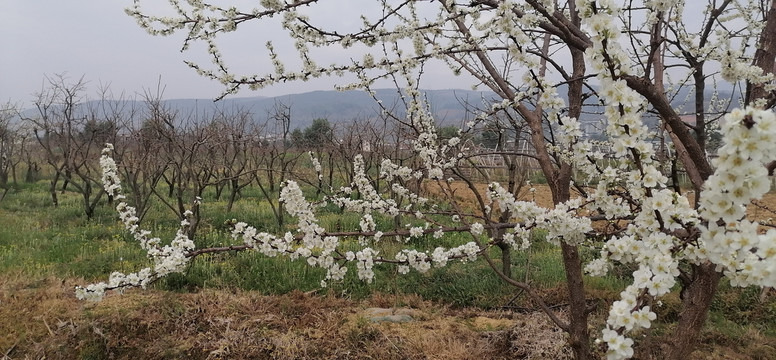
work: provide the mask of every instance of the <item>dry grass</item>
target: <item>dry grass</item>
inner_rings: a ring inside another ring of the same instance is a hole
[[[751,218],[763,222],[768,222],[769,218],[776,222],[776,191],[771,191],[763,196],[761,200],[754,201],[757,205],[752,204],[747,209],[747,215]],[[552,196],[549,186],[542,184],[533,184],[531,187],[535,189],[534,193],[529,192],[527,186],[522,188],[517,200],[534,201],[539,205],[543,207],[553,207]],[[474,194],[464,181],[455,181],[450,184],[450,187],[454,192],[456,200],[463,204],[474,204],[476,200]],[[424,183],[426,191],[435,196],[441,196],[442,192],[437,184],[432,182]],[[485,194],[487,190],[487,184],[474,184],[480,194]],[[694,201],[695,195],[693,191],[687,191],[683,194],[686,195],[691,203]],[[580,196],[572,188],[572,197]]]
[[[479,309],[456,309],[425,301],[418,296],[376,294],[364,301],[357,302],[333,296],[319,296],[297,292],[276,296],[266,296],[246,291],[203,290],[197,293],[177,293],[151,290],[131,291],[123,295],[110,295],[103,302],[95,304],[77,301],[73,294],[74,285],[88,283],[84,279],[58,278],[29,279],[20,274],[0,274],[0,359],[157,359],[164,358],[217,359],[221,358],[294,359],[560,359],[568,356],[564,334],[550,324],[544,314],[486,311]],[[721,333],[718,329],[706,330],[693,359],[776,359],[776,340],[750,327],[743,330],[744,334]],[[415,309],[419,315],[414,322],[401,324],[371,323],[363,313],[368,307],[399,307]],[[598,294],[591,290],[591,297],[602,299],[599,312],[591,322],[591,329],[599,329],[605,317],[605,304],[613,294]],[[561,286],[541,291],[549,304],[565,304],[565,292]],[[540,206],[551,206],[551,197],[547,186],[537,185],[534,195]],[[471,205],[472,196],[463,183],[453,183],[457,198]],[[646,348],[650,341],[660,344],[661,334],[639,340]],[[773,215],[763,209],[749,209],[762,220]],[[768,194],[763,203],[776,205],[776,194]]]
[[[436,182],[424,182],[424,190],[427,196],[438,198],[447,198],[451,191],[455,201],[461,206],[464,211],[471,211],[476,213],[480,211],[477,198],[474,192],[464,181],[454,181],[450,183],[442,185],[444,190],[440,188],[440,184]],[[518,200],[529,201],[534,201],[540,206],[549,208],[553,207],[552,195],[550,189],[547,185],[533,185],[534,193],[530,192],[528,187],[524,186],[520,189],[518,196]],[[488,184],[479,183],[474,185],[480,195],[484,197],[486,193],[487,193]],[[498,204],[493,204],[497,209]]]
[[[151,290],[133,291],[123,295],[111,295],[99,303],[86,303],[75,300],[72,290],[77,279],[65,281],[50,278],[37,281],[5,277],[0,280],[0,358],[6,354],[8,358],[87,359],[134,359],[185,358],[194,359],[242,358],[273,359],[502,359],[519,357],[526,352],[521,331],[514,330],[519,324],[523,329],[535,322],[534,317],[489,311],[451,309],[424,301],[415,296],[378,295],[359,303],[332,296],[319,296],[296,292],[279,296],[263,296],[254,292],[211,290],[184,294]],[[363,309],[374,306],[401,306],[415,309],[416,321],[402,324],[373,323],[363,316]],[[532,326],[526,334],[539,338],[551,339],[557,331]]]
[[[131,291],[123,295],[111,295],[99,303],[85,303],[74,299],[73,286],[82,279],[61,280],[52,278],[31,281],[20,277],[2,276],[0,284],[0,359],[134,359],[301,359],[559,359],[570,358],[564,335],[541,313],[516,313],[475,309],[454,309],[425,301],[414,295],[393,295],[377,294],[364,301],[357,302],[328,295],[319,296],[297,292],[276,296],[266,296],[246,291],[204,290],[198,293],[179,293],[151,290]],[[733,339],[716,331],[706,331],[693,359],[769,359],[776,355],[776,340],[750,328],[744,336]],[[366,316],[364,310],[371,307],[393,307],[410,308],[416,320],[409,323],[373,323]],[[549,300],[560,296],[560,289],[552,289],[545,294]],[[660,342],[660,336],[642,340],[648,346],[649,341]]]

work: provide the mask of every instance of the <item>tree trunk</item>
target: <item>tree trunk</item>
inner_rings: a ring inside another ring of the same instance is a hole
[[[64,193],[66,192],[70,181],[70,177],[71,175],[69,171],[66,171],[63,180],[63,184],[61,188],[61,192]]]
[[[225,181],[223,182],[219,182],[215,184],[215,191],[216,189],[215,196],[215,201],[220,201],[220,198],[224,189],[226,186],[227,182]]]
[[[90,204],[91,190],[91,186],[87,180],[84,185],[84,189],[82,195],[85,213],[88,219],[92,219],[94,215],[94,210],[96,206],[96,201],[93,205]]]
[[[52,197],[52,200],[54,207],[58,207],[57,189],[57,185],[59,178],[59,172],[57,172],[54,176],[50,183],[50,193]]]
[[[17,179],[16,165],[12,165],[11,168],[12,181],[14,185],[16,185],[18,184]]]
[[[238,181],[236,179],[232,179],[234,180],[231,180],[231,185],[229,197],[226,209],[226,212],[231,212],[234,204],[237,198],[240,188]]]
[[[37,180],[38,166],[36,163],[31,163],[28,167],[25,176],[25,182],[28,183],[32,183],[36,181]]]
[[[577,246],[563,243],[561,245],[564,266],[566,275],[570,309],[569,318],[569,342],[576,360],[591,359],[590,354],[588,324],[588,311],[584,287],[582,266]]]
[[[583,277],[582,261],[579,254],[579,246],[561,242],[561,249],[566,277],[570,308],[569,319],[569,342],[576,360],[582,360],[591,359],[589,334],[588,329],[588,312]],[[572,81],[569,82],[568,94],[569,102],[569,116],[579,119],[582,110],[583,94],[583,75],[585,71],[584,52],[578,49],[570,48],[573,68]],[[555,204],[568,201],[570,197],[570,189],[573,172],[572,166],[565,162],[561,162],[558,167],[557,181],[553,184],[556,188],[552,191]],[[577,12],[573,11],[572,20],[578,26],[580,22]]]
[[[715,264],[706,263],[694,268],[694,274],[693,278],[687,287],[683,289],[682,309],[679,315],[679,321],[667,343],[665,351],[665,359],[674,360],[685,360],[695,350],[699,335],[704,325],[721,277],[721,273],[715,271]]]
[[[168,179],[166,175],[163,177],[168,186],[168,198],[172,198],[174,196],[175,186],[175,175],[174,172],[172,178]]]
[[[763,70],[764,75],[773,72],[776,61],[776,1],[772,1],[769,9],[765,17],[766,23],[759,40],[758,48],[755,53],[754,60],[754,64]],[[766,83],[748,83],[745,98],[745,104],[752,105],[756,101],[762,99],[766,100],[764,108],[768,108],[772,107],[775,101],[772,91],[766,91]]]
[[[507,244],[502,242],[497,244],[500,249],[501,253],[502,267],[502,271],[506,277],[512,278],[511,257],[511,247]]]

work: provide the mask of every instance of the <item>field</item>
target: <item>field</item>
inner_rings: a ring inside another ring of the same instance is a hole
[[[77,194],[61,193],[59,207],[53,206],[44,181],[11,190],[0,204],[0,359],[44,358],[49,359],[267,358],[282,359],[488,359],[511,358],[560,359],[570,351],[563,346],[563,337],[524,295],[501,282],[483,262],[450,266],[423,274],[400,275],[392,268],[376,267],[376,282],[368,286],[349,274],[343,282],[322,290],[318,285],[323,273],[304,264],[247,253],[215,255],[197,258],[184,275],[170,276],[146,290],[130,290],[123,295],[112,294],[99,304],[76,301],[73,287],[106,279],[111,270],[135,270],[145,262],[138,246],[124,233],[107,203],[99,206],[93,220],[84,219]],[[715,302],[699,349],[694,356],[698,359],[776,359],[776,295],[761,298],[760,290],[752,288],[740,290],[724,285]],[[535,234],[535,244],[529,252],[513,255],[514,276],[536,285],[547,303],[562,311],[565,306],[562,266],[558,250],[542,241],[542,234]],[[198,247],[232,243],[223,222],[234,217],[272,230],[273,218],[260,194],[247,190],[229,213],[224,212],[224,201],[216,201],[211,193],[204,198],[202,227],[197,239]],[[590,301],[598,306],[591,325],[598,326],[604,321],[608,304],[618,297],[619,291],[629,280],[630,269],[620,268],[606,278],[587,278]],[[168,237],[174,232],[175,218],[159,204],[155,204],[143,226]],[[400,309],[412,315],[411,323],[375,322],[369,308]],[[658,311],[659,318],[670,324],[679,312],[679,298],[666,297]],[[326,226],[356,227],[360,219],[331,212],[321,219]],[[641,339],[641,344],[658,344],[670,328],[659,320],[650,336]],[[547,201],[547,187],[538,186],[534,195],[540,203]],[[776,197],[770,193],[764,204],[776,204]],[[752,208],[765,220],[769,216],[764,210]],[[390,254],[393,245],[387,242],[382,250]]]

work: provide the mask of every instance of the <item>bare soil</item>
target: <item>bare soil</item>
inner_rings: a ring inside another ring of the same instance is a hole
[[[570,353],[564,342],[564,335],[540,313],[521,313],[475,309],[456,309],[422,300],[416,296],[373,295],[370,299],[358,302],[333,296],[293,292],[285,295],[265,296],[255,292],[206,289],[196,293],[177,293],[153,290],[134,290],[122,295],[113,294],[97,304],[75,300],[73,286],[84,283],[84,279],[42,279],[34,281],[6,277],[0,279],[0,359],[189,359],[560,359],[569,358]],[[737,342],[716,333],[707,333],[693,359],[766,359],[776,355],[776,341],[753,331],[745,342]],[[406,323],[372,323],[365,310],[372,307],[411,309],[414,321]],[[552,298],[561,295],[562,291],[551,290],[545,295]]]
[[[762,199],[754,201],[747,207],[747,213],[750,219],[759,221],[764,224],[771,224],[776,222],[776,191],[772,191],[764,195]],[[535,184],[531,186],[535,191],[530,191],[528,186],[523,186],[519,192],[518,200],[530,201],[534,201],[540,206],[549,208],[553,207],[552,195],[549,186],[542,184]],[[477,198],[465,182],[458,181],[450,183],[450,187],[453,191],[455,198],[469,210],[473,210],[478,209],[477,204]],[[435,196],[442,196],[443,192],[439,188],[439,186],[433,183],[426,183],[426,190]],[[485,195],[487,188],[487,184],[475,184],[479,193]],[[687,195],[690,202],[694,202],[695,194],[691,191],[684,191],[683,194]],[[572,190],[572,197],[580,195]]]
[[[33,282],[4,278],[0,284],[0,358],[71,359],[149,359],[172,358],[205,359],[494,359],[521,358],[564,358],[567,353],[561,333],[542,317],[476,309],[453,309],[409,296],[398,297],[378,294],[367,300],[358,302],[332,296],[293,292],[285,295],[267,296],[245,291],[206,290],[196,293],[179,293],[151,290],[134,290],[122,295],[114,294],[97,303],[81,302],[74,298],[73,287],[84,280],[62,280],[51,278]],[[414,321],[400,324],[371,322],[364,310],[371,307],[399,307],[413,309]]]
[[[400,296],[377,294],[362,302],[333,296],[294,292],[284,295],[266,296],[250,291],[205,289],[195,293],[178,293],[154,290],[132,290],[123,295],[111,294],[101,303],[88,303],[74,299],[74,285],[87,283],[84,279],[30,279],[24,276],[7,274],[0,277],[0,359],[179,359],[547,359],[561,359],[569,357],[563,334],[540,313],[523,313],[477,309],[458,309],[425,301],[414,295]],[[743,337],[726,335],[717,330],[706,330],[693,359],[776,359],[776,340],[750,328]],[[414,321],[407,323],[372,323],[364,310],[371,307],[413,309]],[[523,199],[534,199],[542,206],[552,206],[548,186],[535,185],[536,192],[523,191]],[[454,183],[455,196],[471,204],[475,199],[464,183]],[[553,303],[563,303],[564,293],[561,288],[546,290],[543,296]],[[774,214],[762,207],[753,206],[748,209],[757,219],[766,220]],[[776,194],[770,193],[760,204],[776,209]],[[660,335],[639,340],[643,347],[660,343]],[[668,307],[675,307],[679,302],[667,299]],[[592,322],[603,322],[602,314]]]

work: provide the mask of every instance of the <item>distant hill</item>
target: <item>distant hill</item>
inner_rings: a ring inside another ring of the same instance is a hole
[[[372,97],[364,91],[354,90],[352,91],[318,91],[273,97],[257,97],[229,98],[217,102],[207,99],[180,99],[162,100],[163,105],[169,110],[177,113],[180,122],[193,118],[206,118],[219,111],[231,112],[246,111],[250,113],[255,123],[262,124],[269,118],[276,104],[282,104],[291,108],[291,129],[308,127],[315,118],[325,118],[335,124],[377,118],[380,113],[380,108]],[[465,102],[475,105],[483,105],[483,99],[494,99],[494,94],[490,92],[463,90],[423,90],[434,115],[440,123],[457,125],[467,118]],[[375,91],[375,96],[386,108],[393,109],[395,114],[404,117],[404,106],[400,102],[400,95],[395,89],[380,89]],[[143,101],[126,100],[121,104],[109,100],[110,105],[118,107],[122,105],[127,109],[134,107],[141,110],[133,121],[137,124],[143,121],[147,107]],[[84,116],[87,108],[93,105],[100,105],[98,101],[85,102],[77,116]],[[34,117],[38,114],[35,109],[28,109],[23,112],[24,117]],[[131,111],[125,110],[127,118]]]
[[[239,111],[248,111],[254,124],[265,124],[278,103],[291,107],[291,129],[308,127],[315,118],[326,118],[333,124],[354,122],[378,118],[381,110],[373,98],[363,90],[341,91],[317,91],[273,97],[253,97],[229,98],[216,102],[209,99],[180,99],[162,100],[163,105],[169,110],[178,113],[178,122],[190,121],[187,119],[207,119],[215,113],[221,111],[232,113]],[[500,101],[493,92],[452,89],[450,90],[422,90],[430,106],[432,113],[440,124],[457,126],[470,119],[474,116],[467,112],[467,108],[477,107],[485,108],[484,104]],[[400,101],[400,93],[393,89],[380,89],[375,91],[375,98],[398,116],[404,116],[404,106]],[[108,106],[140,109],[132,121],[137,126],[147,117],[147,105],[142,101],[127,100],[120,104],[110,100]],[[597,133],[601,131],[601,115],[588,113],[582,115],[580,120],[587,133]],[[673,98],[672,105],[679,107],[684,103],[683,112],[692,112],[692,90],[683,89]],[[729,91],[719,90],[718,97],[732,99],[733,107],[737,106],[738,96]],[[84,116],[90,106],[106,105],[94,100],[85,103],[77,116]],[[24,117],[34,117],[38,114],[33,108],[23,111]],[[557,91],[565,100],[566,90],[565,86],[560,86]],[[596,103],[597,99],[593,97],[586,99],[586,104]],[[711,98],[710,91],[706,96],[706,104]],[[125,118],[130,117],[130,111],[126,110]],[[649,119],[645,122],[654,123],[656,119]],[[602,111],[599,107],[592,111]]]

